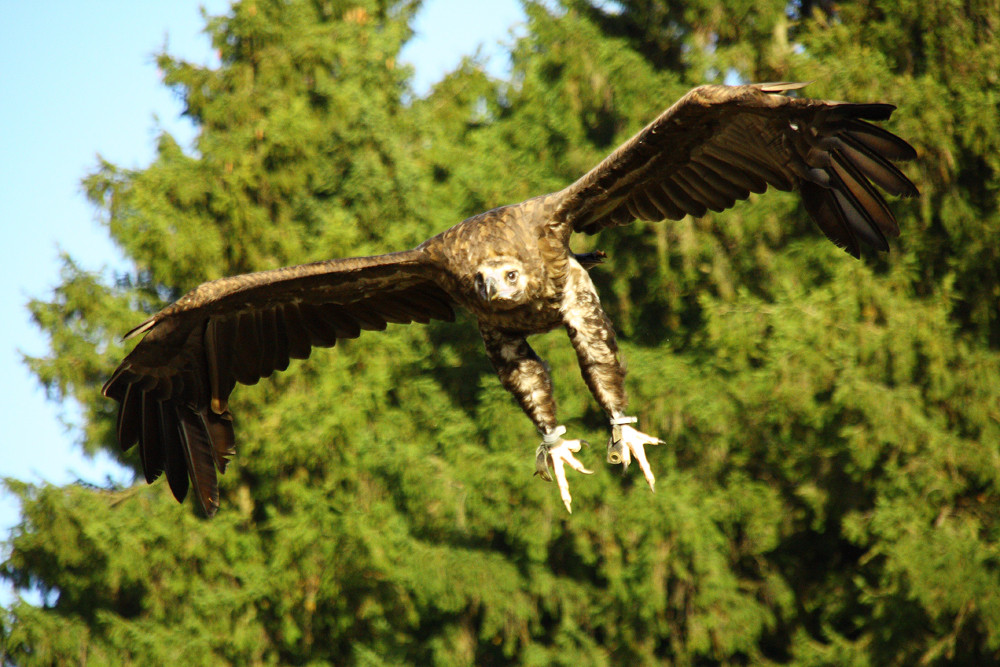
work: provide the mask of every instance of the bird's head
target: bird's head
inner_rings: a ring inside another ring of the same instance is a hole
[[[528,277],[521,262],[515,258],[507,257],[500,257],[487,260],[477,267],[477,271],[474,278],[476,294],[485,302],[497,305],[514,305],[522,303],[527,300]]]

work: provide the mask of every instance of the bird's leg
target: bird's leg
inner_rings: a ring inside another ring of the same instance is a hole
[[[645,445],[663,444],[661,440],[643,433],[631,426],[638,418],[625,416],[627,399],[624,387],[625,369],[618,355],[618,349],[612,324],[602,308],[590,277],[580,265],[571,263],[562,311],[565,324],[576,353],[584,379],[594,396],[609,415],[612,433],[608,445],[608,462],[615,464],[621,463],[626,470],[633,457],[637,461],[651,489],[655,487],[655,479],[645,454]]]
[[[591,474],[574,455],[581,447],[584,441],[562,439],[566,427],[556,424],[556,410],[551,381],[546,365],[531,348],[524,337],[513,335],[481,325],[480,328],[488,355],[497,372],[503,386],[512,394],[543,436],[542,444],[536,449],[536,474],[547,481],[555,480],[566,509],[571,512],[571,498],[565,472],[567,466],[579,472]]]
[[[564,469],[567,465],[578,472],[586,474],[594,474],[573,456],[587,442],[580,440],[566,440],[561,437],[566,431],[566,427],[561,425],[543,434],[543,440],[536,451],[536,474],[546,481],[552,481],[553,477],[548,473],[551,466],[563,502],[568,512],[572,514],[571,505],[572,500]]]

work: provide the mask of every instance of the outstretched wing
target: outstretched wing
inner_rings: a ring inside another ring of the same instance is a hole
[[[917,196],[916,186],[893,165],[893,161],[915,158],[915,150],[900,138],[865,121],[886,121],[895,107],[888,104],[855,104],[786,97],[779,93],[800,88],[806,84],[779,83],[738,86],[702,86],[691,91],[574,184],[557,194],[554,223],[569,225],[572,230],[593,234],[604,228],[626,224],[637,218],[645,220],[679,219],[688,214],[702,216],[707,210],[720,211],[771,186],[781,190],[798,189],[811,216],[833,242],[858,258],[861,241],[887,251],[886,236],[899,236],[898,224],[874,184],[892,195]]]
[[[177,500],[184,500],[190,483],[207,515],[213,515],[219,505],[216,471],[223,472],[234,450],[234,434],[227,400],[237,381],[249,385],[287,367],[290,358],[307,358],[313,346],[331,347],[340,339],[357,337],[361,330],[383,330],[388,323],[427,322],[432,319],[454,320],[451,297],[435,283],[436,270],[419,250],[371,257],[340,259],[227,278],[203,284],[132,330],[126,337],[146,334],[103,387],[103,394],[120,402],[116,434],[123,451],[138,443],[144,475],[150,483],[165,471],[171,489]]]

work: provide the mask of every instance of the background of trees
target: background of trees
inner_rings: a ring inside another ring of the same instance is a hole
[[[527,3],[529,26],[514,47],[511,81],[491,80],[469,63],[420,100],[408,94],[408,71],[395,63],[417,3],[379,0],[244,0],[209,25],[223,65],[214,71],[162,56],[160,65],[201,130],[194,155],[163,134],[153,163],[134,172],[106,163],[84,181],[112,236],[135,266],[110,284],[68,261],[52,299],[29,304],[52,349],[31,367],[50,391],[85,410],[84,447],[113,449],[114,406],[98,390],[123,353],[119,334],[200,281],[318,259],[404,249],[478,211],[563,187],[693,85],[720,80],[811,80],[810,96],[897,102],[891,128],[915,144],[921,159],[905,168],[923,192],[920,200],[892,202],[904,232],[892,253],[855,262],[822,238],[791,195],[770,192],[727,213],[665,224],[639,224],[579,242],[577,249],[603,248],[611,260],[594,274],[623,341],[632,404],[647,428],[670,443],[653,453],[658,492],[604,464],[602,445],[583,453],[597,474],[574,484],[575,515],[566,515],[553,488],[532,478],[536,433],[498,384],[472,324],[393,327],[294,363],[291,372],[234,393],[240,453],[222,482],[222,510],[212,522],[172,500],[164,483],[113,490],[8,484],[23,500],[23,515],[0,576],[50,593],[44,608],[18,603],[0,613],[4,660],[12,664],[447,664],[764,663],[889,665],[1000,661],[1000,7],[997,0],[586,2]],[[563,421],[596,444],[606,440],[603,418],[581,381],[569,342],[558,332],[537,339],[536,349],[551,362]]]

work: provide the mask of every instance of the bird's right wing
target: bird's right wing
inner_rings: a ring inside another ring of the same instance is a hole
[[[897,222],[874,184],[893,195],[917,196],[916,187],[892,162],[917,157],[913,148],[902,139],[868,122],[886,120],[895,107],[888,104],[850,104],[783,95],[805,84],[777,83],[736,86],[703,86],[695,88],[572,185],[554,195],[553,223],[588,235],[638,219],[654,221],[704,215],[707,210],[722,211],[770,186],[780,190],[798,190],[808,213],[833,242],[858,257],[862,242],[887,251],[887,237],[899,235]]]
[[[221,473],[236,448],[228,399],[237,381],[248,385],[287,367],[290,358],[307,358],[313,346],[331,347],[340,339],[357,337],[361,330],[383,330],[387,324],[455,319],[451,299],[436,281],[438,269],[418,250],[371,257],[339,259],[216,280],[200,286],[133,329],[125,338],[145,334],[103,387],[103,394],[120,402],[116,436],[123,451],[138,443],[145,478],[151,482],[165,471],[173,494],[182,501],[191,485],[208,516],[218,508],[217,468]]]

